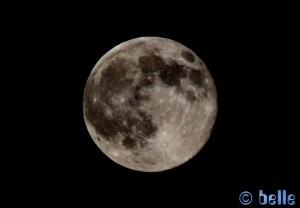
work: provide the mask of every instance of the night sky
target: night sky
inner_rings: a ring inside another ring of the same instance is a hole
[[[37,190],[49,190],[54,187],[55,192],[47,195],[50,201],[65,199],[66,205],[76,204],[80,201],[86,203],[86,207],[106,207],[101,203],[108,202],[113,206],[123,206],[144,207],[136,199],[141,199],[146,205],[160,206],[164,204],[169,206],[184,203],[186,207],[215,207],[221,205],[225,207],[241,207],[238,197],[242,191],[248,191],[254,194],[253,207],[258,206],[258,191],[263,190],[268,194],[277,193],[278,188],[294,194],[299,198],[299,144],[299,105],[298,97],[299,82],[297,74],[299,66],[299,49],[296,45],[298,37],[295,32],[295,24],[277,14],[271,17],[254,19],[252,14],[227,18],[207,15],[202,17],[196,13],[186,11],[165,13],[157,9],[154,17],[148,13],[140,12],[129,15],[125,12],[118,14],[120,18],[113,18],[112,12],[102,13],[103,8],[98,11],[101,15],[85,15],[78,12],[52,24],[51,17],[45,24],[40,42],[46,53],[41,63],[52,69],[42,77],[49,78],[52,87],[44,92],[50,95],[45,98],[47,105],[42,110],[51,109],[56,112],[46,117],[48,125],[43,133],[47,139],[35,143],[38,154],[31,157],[44,161],[35,163],[35,176],[42,176]],[[210,138],[199,154],[185,164],[167,171],[155,173],[142,173],[125,168],[112,161],[102,153],[94,143],[86,128],[83,117],[82,100],[86,80],[97,61],[112,48],[122,42],[142,36],[155,36],[169,38],[181,43],[195,52],[206,64],[215,82],[218,95],[218,115]]]

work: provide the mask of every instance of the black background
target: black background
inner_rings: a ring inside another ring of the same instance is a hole
[[[121,12],[101,7],[97,13],[78,10],[71,15],[53,22],[51,18],[45,22],[39,42],[46,53],[40,54],[42,62],[51,69],[48,75],[51,85],[43,90],[49,95],[43,99],[49,104],[42,107],[49,109],[46,119],[48,124],[44,132],[46,142],[40,141],[36,144],[38,153],[37,168],[34,175],[38,178],[39,190],[54,190],[49,193],[47,201],[65,201],[67,206],[83,202],[86,207],[103,207],[106,201],[112,206],[123,206],[144,207],[136,199],[141,199],[143,203],[155,207],[164,204],[171,206],[181,203],[185,207],[213,207],[220,205],[227,207],[242,207],[238,200],[239,193],[246,190],[252,192],[255,198],[253,203],[257,206],[257,193],[261,189],[270,194],[280,189],[297,195],[299,178],[299,147],[298,143],[299,137],[298,127],[299,121],[298,98],[299,81],[297,77],[299,53],[295,19],[292,13],[288,16],[275,12],[258,18],[255,11],[243,15],[243,10],[236,15],[212,13],[202,16],[200,10],[192,11],[183,8],[160,10],[158,6],[148,10],[126,10]],[[101,56],[119,43],[141,36],[155,36],[168,38],[179,42],[190,48],[206,63],[216,84],[218,95],[218,114],[210,139],[197,156],[179,167],[166,171],[155,173],[142,173],[125,168],[113,162],[101,152],[91,139],[84,123],[82,105],[83,93],[86,81],[92,69]]]

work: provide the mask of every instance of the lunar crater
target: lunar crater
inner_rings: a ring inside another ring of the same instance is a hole
[[[100,59],[92,71],[87,81],[84,94],[84,117],[91,136],[102,151],[115,162],[134,170],[152,172],[166,170],[177,166],[192,158],[202,147],[208,139],[215,120],[217,111],[216,90],[213,80],[206,67],[198,57],[186,47],[172,40],[161,38],[151,37],[147,38],[140,38],[125,42],[117,46]]]

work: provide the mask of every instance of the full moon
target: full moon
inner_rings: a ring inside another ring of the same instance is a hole
[[[111,49],[96,63],[87,80],[83,97],[83,115],[89,133],[95,143],[105,155],[115,162],[130,169],[145,172],[158,172],[174,168],[186,162],[195,156],[202,148],[209,138],[217,115],[217,93],[213,79],[204,62],[189,48],[173,40],[157,37],[140,37],[122,43]]]

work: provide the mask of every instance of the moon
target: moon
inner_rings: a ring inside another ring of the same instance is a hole
[[[140,37],[122,43],[113,48],[100,58],[92,70],[87,80],[83,97],[83,112],[85,123],[89,133],[93,140],[103,153],[116,163],[133,170],[145,172],[158,172],[174,168],[186,162],[195,156],[202,148],[209,138],[217,115],[217,93],[213,78],[202,60],[190,49],[180,43],[170,39],[158,37]]]

